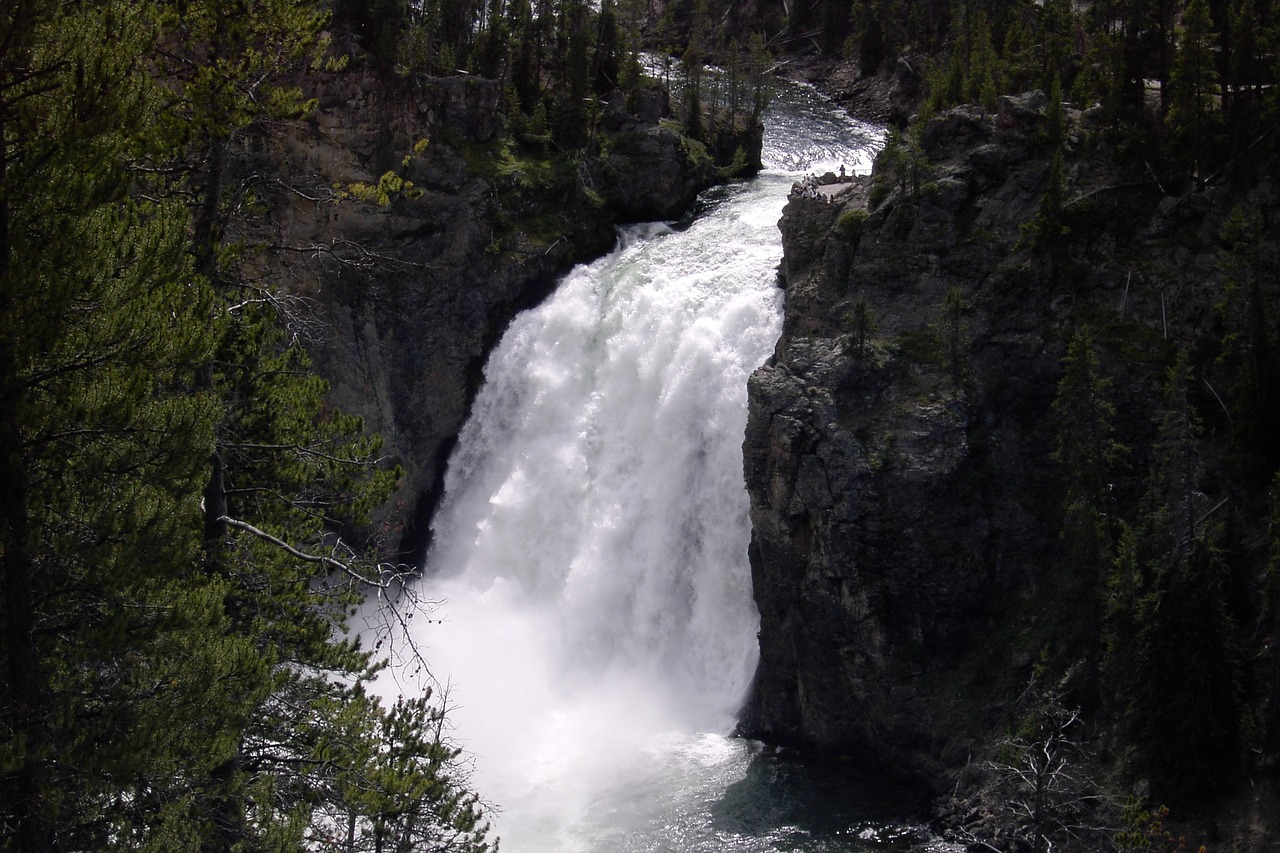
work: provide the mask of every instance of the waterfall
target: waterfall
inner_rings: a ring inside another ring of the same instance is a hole
[[[434,523],[424,595],[440,602],[441,623],[414,627],[414,641],[447,694],[456,739],[475,760],[477,789],[498,807],[497,827],[507,851],[704,849],[669,834],[715,835],[689,801],[714,800],[742,773],[742,746],[727,739],[757,661],[757,617],[751,595],[747,549],[750,533],[741,458],[748,374],[770,355],[781,326],[781,295],[775,280],[781,249],[776,224],[791,184],[805,171],[847,166],[865,171],[879,133],[835,114],[809,91],[792,87],[788,107],[774,109],[766,146],[766,172],[758,179],[705,193],[699,215],[684,229],[661,224],[627,228],[612,254],[569,273],[546,303],[517,317],[487,363],[484,382],[447,470],[445,498]]]

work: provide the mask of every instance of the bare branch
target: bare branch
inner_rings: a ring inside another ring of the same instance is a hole
[[[387,266],[404,269],[427,269],[430,265],[372,251],[363,245],[354,241],[337,238],[333,238],[328,245],[317,243],[306,245],[293,245],[273,244],[268,247],[274,252],[291,252],[311,255],[315,258],[329,257],[350,268],[366,270]]]
[[[279,548],[299,560],[322,565],[363,585],[385,591],[398,587],[404,579],[411,576],[416,572],[413,568],[403,564],[395,565],[381,563],[377,564],[378,574],[376,578],[362,574],[349,562],[338,559],[331,554],[310,554],[302,551],[281,539],[249,523],[223,515],[219,517],[218,521],[231,527],[248,533]],[[337,540],[337,546],[341,546],[341,540]]]

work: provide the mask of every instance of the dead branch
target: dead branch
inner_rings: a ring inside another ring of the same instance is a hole
[[[248,533],[279,548],[299,560],[322,565],[351,579],[362,585],[384,591],[398,588],[404,580],[416,574],[416,570],[404,564],[377,563],[378,577],[372,577],[358,571],[350,561],[341,560],[330,554],[309,554],[273,535],[249,523],[223,515],[218,518],[219,522]],[[342,545],[341,540],[336,541],[334,552]]]

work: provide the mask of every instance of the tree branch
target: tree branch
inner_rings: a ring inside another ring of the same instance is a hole
[[[363,575],[350,564],[330,555],[306,553],[277,537],[249,523],[224,515],[219,517],[218,521],[228,526],[248,533],[279,548],[292,556],[305,562],[316,563],[343,574],[359,583],[383,590],[390,590],[405,578],[413,574],[414,569],[403,564],[394,566],[378,563],[379,577],[375,579]]]

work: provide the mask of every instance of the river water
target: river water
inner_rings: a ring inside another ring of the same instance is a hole
[[[751,597],[747,549],[750,533],[741,458],[748,374],[771,354],[781,326],[781,294],[775,278],[782,248],[776,224],[792,183],[811,171],[867,171],[882,131],[844,117],[808,87],[784,86],[775,97],[766,121],[765,170],[758,178],[705,193],[689,222],[628,227],[613,254],[569,272],[546,303],[517,317],[490,358],[481,390],[449,466],[422,595],[439,602],[438,623],[415,626],[414,639],[447,696],[454,738],[474,761],[473,785],[494,808],[495,829],[508,853],[618,853],[630,851],[898,850],[919,835],[896,821],[904,806],[884,785],[837,768],[808,765],[730,734],[756,664],[758,616]]]

